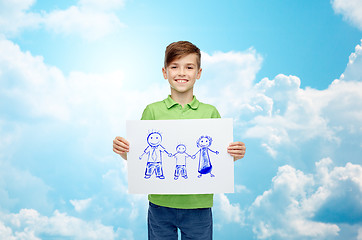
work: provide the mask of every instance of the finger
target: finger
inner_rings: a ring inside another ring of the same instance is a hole
[[[229,150],[228,153],[232,156],[244,156],[245,155],[245,151],[233,150]]]
[[[240,151],[241,153],[241,151],[245,152],[246,150],[247,149],[243,146],[239,146],[237,147],[229,147],[228,146],[227,151]]]
[[[121,137],[116,137],[113,141],[114,143],[119,144],[123,143],[124,144],[127,146],[131,145],[129,143],[125,138]]]
[[[113,142],[113,145],[120,147],[120,148],[129,150],[129,144],[126,143],[118,140],[116,138]]]
[[[129,146],[129,142],[125,139],[126,138],[120,137],[115,138],[117,139],[121,142],[122,142],[127,145]]]
[[[246,150],[246,148],[247,147],[238,145],[236,146],[230,146],[226,149],[231,150]]]
[[[113,144],[113,149],[114,149],[123,153],[126,152],[130,151],[128,150],[130,149],[126,147],[126,148],[122,146],[115,144]]]
[[[246,152],[245,149],[228,149],[227,152],[230,153],[245,153]]]
[[[245,144],[241,142],[232,142],[234,143],[230,143],[228,147],[228,148],[235,149],[245,149]]]
[[[233,142],[228,145],[230,146],[234,146],[239,145],[240,146],[244,146],[246,145],[242,142],[238,141],[239,142]]]
[[[115,153],[120,155],[124,153],[124,152],[118,150],[114,148],[113,149],[113,150]]]

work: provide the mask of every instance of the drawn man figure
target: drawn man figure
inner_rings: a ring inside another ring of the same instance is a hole
[[[147,140],[149,146],[144,150],[144,152],[139,158],[141,161],[144,154],[148,154],[148,159],[144,178],[149,179],[153,173],[154,171],[156,176],[156,177],[160,179],[164,179],[165,178],[163,174],[162,163],[162,152],[163,152],[167,153],[170,158],[172,154],[167,152],[165,148],[161,145],[162,140],[162,136],[159,132],[155,132],[153,131],[148,135]]]
[[[198,171],[200,173],[199,178],[204,174],[206,174],[210,173],[211,178],[216,176],[211,173],[212,167],[212,166],[209,155],[209,151],[215,153],[217,156],[219,153],[218,151],[214,151],[209,148],[210,147],[212,142],[212,138],[209,136],[202,136],[196,141],[197,145],[200,149],[192,156],[194,157],[200,152],[199,162]]]
[[[180,175],[184,178],[186,179],[188,178],[187,174],[186,165],[186,158],[190,157],[194,159],[195,157],[196,156],[192,156],[187,153],[186,152],[186,147],[184,144],[180,144],[176,147],[176,151],[177,151],[173,156],[176,160],[176,167],[175,171],[174,178],[176,181],[178,179]]]

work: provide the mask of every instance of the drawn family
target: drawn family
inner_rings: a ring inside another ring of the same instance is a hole
[[[162,136],[158,131],[153,131],[148,135],[147,140],[148,146],[140,156],[139,159],[142,160],[143,156],[147,154],[148,158],[144,178],[149,179],[154,173],[157,177],[155,178],[164,179],[165,177],[163,173],[162,160],[162,152],[166,153],[170,157],[174,157],[176,160],[176,166],[174,175],[174,179],[177,180],[180,176],[186,179],[188,178],[187,174],[186,163],[187,158],[195,159],[199,153],[199,162],[198,166],[199,178],[206,174],[210,174],[210,177],[215,177],[215,175],[211,173],[212,169],[212,166],[209,154],[210,151],[218,156],[219,152],[211,150],[210,147],[212,143],[212,138],[209,136],[201,136],[196,142],[196,144],[199,149],[194,155],[191,155],[186,152],[186,146],[182,144],[177,145],[176,149],[176,153],[173,154],[168,152],[161,144],[162,140]]]

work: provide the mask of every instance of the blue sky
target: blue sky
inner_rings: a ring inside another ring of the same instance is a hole
[[[362,53],[362,4],[357,0],[309,1],[187,1],[86,0],[72,1],[0,0],[0,239],[145,239],[147,235],[146,218],[147,196],[127,194],[127,164],[112,152],[112,139],[118,135],[125,136],[125,120],[139,119],[146,104],[166,98],[169,88],[161,73],[165,46],[174,41],[188,40],[199,46],[202,51],[203,75],[197,83],[195,93],[199,100],[215,105],[223,117],[234,118],[234,140],[243,140],[247,146],[246,158],[235,163],[235,194],[216,194],[214,198],[214,239],[362,239]]]

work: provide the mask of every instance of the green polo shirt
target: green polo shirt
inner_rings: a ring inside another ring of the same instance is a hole
[[[197,100],[195,96],[192,101],[183,107],[172,99],[169,94],[168,98],[158,102],[153,103],[147,106],[143,112],[141,120],[160,120],[183,119],[197,119],[216,118],[220,118],[220,114],[214,106],[202,103]],[[207,208],[212,207],[213,203],[213,194],[195,194],[173,195],[150,194],[148,197],[149,201],[157,205],[167,207],[184,209]]]

